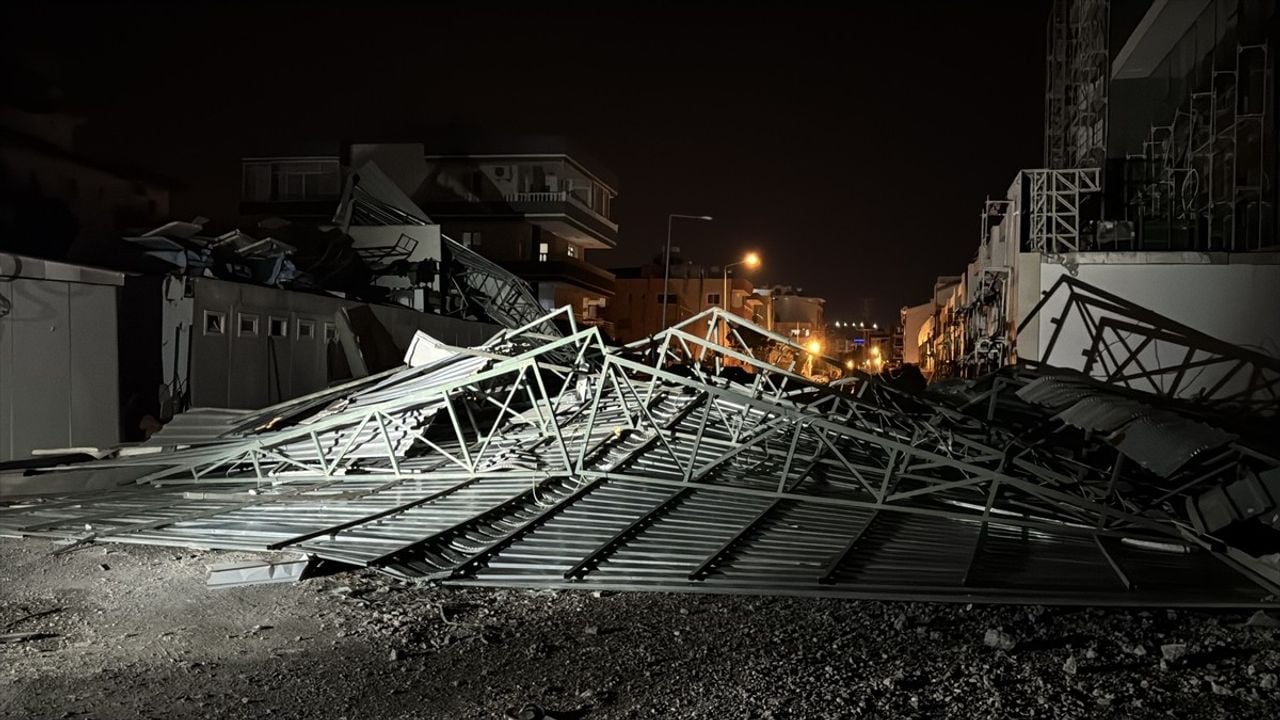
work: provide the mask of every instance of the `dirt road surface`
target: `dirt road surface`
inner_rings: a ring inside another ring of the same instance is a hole
[[[0,645],[0,718],[467,718],[498,719],[525,709],[525,717],[572,718],[988,718],[1280,718],[1280,632],[1249,612],[1123,610],[839,601],[781,598],[438,588],[398,583],[368,572],[336,574],[299,583],[212,590],[205,587],[206,566],[252,555],[99,544],[54,557],[45,541],[0,539],[0,635],[43,633]]]

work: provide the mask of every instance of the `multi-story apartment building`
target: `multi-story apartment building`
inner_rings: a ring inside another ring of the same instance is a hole
[[[631,342],[660,332],[664,327],[676,324],[710,308],[717,307],[761,325],[766,325],[765,300],[755,294],[755,288],[749,279],[736,275],[731,268],[726,282],[723,266],[707,266],[680,261],[673,255],[666,306],[667,317],[664,324],[663,309],[664,266],[659,262],[639,266],[613,269],[616,280],[616,297],[607,314],[609,324],[607,328],[620,342]]]
[[[1096,377],[1137,381],[1181,397],[1232,391],[1248,379],[1197,354],[1232,345],[1280,357],[1280,243],[1276,236],[1278,193],[1275,50],[1280,46],[1280,14],[1270,0],[1055,0],[1048,29],[1044,167],[1018,172],[1003,196],[985,202],[977,251],[963,274],[935,289],[934,312],[919,333],[921,366],[939,376],[981,374],[1013,361],[1028,360],[1091,372]],[[1110,298],[1089,312],[1077,311],[1084,292]],[[1140,365],[1148,369],[1136,375],[1128,370]]]
[[[612,216],[619,183],[609,170],[563,138],[535,137],[530,138],[449,140],[436,143],[347,144],[332,154],[244,159],[242,215],[321,219],[330,216],[346,182],[360,182],[359,169],[372,162],[447,236],[494,261],[528,282],[545,309],[571,306],[580,320],[590,324],[604,323],[604,309],[614,296],[614,275],[593,262],[587,254],[616,248],[619,228]]]

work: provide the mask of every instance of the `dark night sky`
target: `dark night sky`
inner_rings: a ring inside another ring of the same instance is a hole
[[[766,260],[755,279],[796,285],[829,299],[829,319],[853,319],[860,297],[875,298],[877,321],[890,320],[899,306],[925,301],[936,275],[959,272],[975,250],[983,196],[1003,193],[1018,168],[1040,165],[1045,2],[1026,2],[850,3],[843,9],[776,9],[753,6],[564,7],[548,11],[542,3],[434,7],[425,5],[169,6],[37,6],[1,9],[4,43],[54,78],[91,123],[84,139],[100,152],[172,177],[188,188],[175,202],[176,214],[233,218],[241,153],[297,144],[299,138],[368,140],[412,138],[416,130],[454,124],[506,132],[569,135],[617,172],[623,189],[616,210],[622,229],[620,248],[596,260],[610,267],[640,262],[660,247],[670,211],[714,215],[716,222],[679,225],[676,242],[690,258],[714,264],[755,248]]]

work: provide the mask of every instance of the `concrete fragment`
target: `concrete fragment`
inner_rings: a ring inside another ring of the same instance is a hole
[[[1249,627],[1268,628],[1276,628],[1280,627],[1280,620],[1270,615],[1266,612],[1262,610],[1258,610],[1246,621],[1245,625]]]
[[[1184,656],[1187,651],[1187,645],[1182,643],[1170,643],[1161,646],[1161,653],[1163,658],[1170,662],[1175,662]]]
[[[1013,649],[1016,645],[1016,640],[1009,634],[997,629],[988,629],[984,637],[984,645],[995,649],[1008,651]]]

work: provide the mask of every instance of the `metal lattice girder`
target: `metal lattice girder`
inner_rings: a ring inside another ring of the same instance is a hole
[[[1280,359],[1220,340],[1080,280],[1064,275],[1049,289],[1018,328],[1019,334],[1049,305],[1062,303],[1056,316],[1049,320],[1055,327],[1041,355],[1043,362],[1053,365],[1058,339],[1065,328],[1078,323],[1090,339],[1082,371],[1096,380],[1160,396],[1188,400],[1225,413],[1275,416],[1280,408]]]
[[[1081,203],[1084,195],[1100,192],[1100,170],[1096,168],[1077,169],[1039,169],[1022,171],[1030,179],[1030,216],[1029,239],[1032,251],[1054,256],[1086,249],[1081,247]]]
[[[75,466],[80,469],[131,466],[150,472],[140,486],[0,510],[0,533],[57,538],[296,552],[404,576],[470,583],[832,595],[1147,604],[1252,605],[1278,590],[1268,580],[1214,552],[1152,504],[1139,515],[1132,490],[1114,491],[1119,472],[1051,452],[1024,427],[972,416],[967,403],[958,407],[899,392],[861,375],[824,387],[760,356],[802,358],[803,347],[727,314],[711,312],[622,351],[606,348],[594,328],[557,338],[541,332],[549,317],[501,333],[478,349],[455,348],[436,364],[400,370],[258,413],[219,438],[144,456],[119,456]]]

